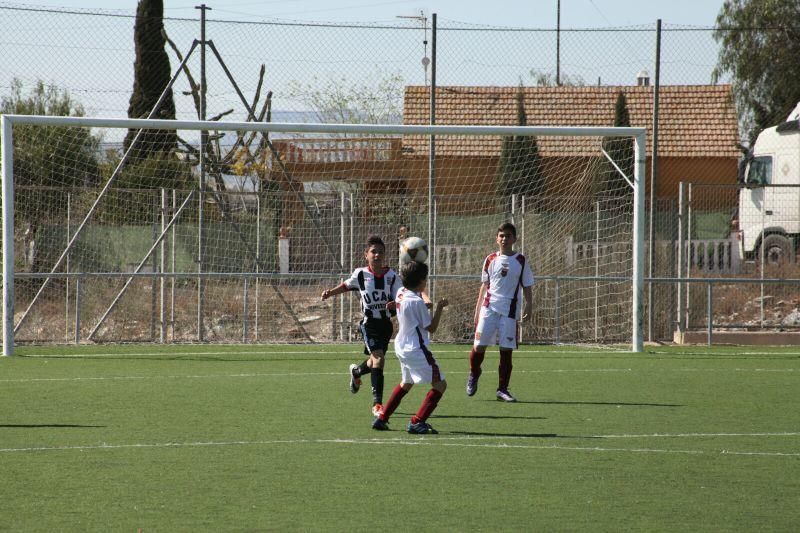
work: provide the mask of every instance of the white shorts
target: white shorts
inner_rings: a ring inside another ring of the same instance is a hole
[[[431,353],[427,349],[418,349],[403,353],[395,352],[400,363],[401,371],[401,379],[402,383],[432,383],[444,380],[444,376],[435,359]]]
[[[502,348],[511,349],[516,349],[518,346],[518,336],[517,319],[499,314],[487,307],[481,307],[479,318],[475,333],[474,346],[481,346],[498,345]]]

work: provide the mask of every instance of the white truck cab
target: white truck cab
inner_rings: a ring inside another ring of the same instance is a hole
[[[790,116],[790,120],[779,125],[765,129],[758,136],[751,151],[746,157],[740,169],[740,181],[745,186],[739,191],[738,228],[744,258],[760,259],[763,247],[764,259],[769,265],[795,261],[800,241],[800,120],[793,116],[800,113],[800,103],[797,108]]]

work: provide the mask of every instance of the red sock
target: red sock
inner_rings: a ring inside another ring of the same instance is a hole
[[[411,422],[415,424],[421,421],[425,422],[437,406],[440,398],[442,397],[443,393],[435,389],[431,389],[427,394],[415,416],[412,417]]]
[[[390,417],[399,405],[402,399],[407,393],[399,383],[393,390],[387,403],[383,407],[380,417],[383,421],[388,421]]]
[[[471,351],[469,356],[470,366],[470,371],[473,377],[477,379],[481,374],[482,371],[481,366],[485,356],[485,352],[481,353],[477,352],[474,346]]]
[[[498,390],[507,391],[509,385],[512,369],[512,350],[508,349],[500,349],[500,361],[498,370],[499,376],[499,383]]]

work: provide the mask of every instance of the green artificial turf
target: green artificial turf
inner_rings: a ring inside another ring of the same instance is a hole
[[[450,385],[430,421],[440,435],[412,436],[403,430],[428,389],[415,386],[392,418],[389,433],[371,430],[369,378],[355,396],[349,392],[347,366],[358,359],[359,345],[265,346],[124,346],[18,347],[15,356],[0,360],[0,530],[19,531],[364,531],[387,530],[462,531],[710,531],[795,530],[800,522],[800,353],[789,348],[650,348],[643,354],[565,347],[524,347],[515,353],[511,389],[520,402],[510,405],[495,401],[497,351],[489,349],[477,396],[465,396],[469,346],[439,345],[433,349]],[[399,379],[398,363],[391,352],[387,359],[385,400]]]

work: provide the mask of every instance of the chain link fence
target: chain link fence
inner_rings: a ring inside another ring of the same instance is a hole
[[[207,116],[246,121],[248,115],[230,75],[246,98],[271,92],[271,120],[277,122],[404,122],[405,91],[408,86],[429,86],[435,77],[437,87],[505,87],[547,85],[624,88],[654,81],[657,70],[661,86],[711,86],[719,51],[713,28],[664,26],[659,35],[656,25],[597,29],[502,28],[463,24],[440,12],[435,28],[431,19],[399,20],[390,24],[325,24],[227,21],[208,18],[204,31],[220,56],[206,52]],[[87,116],[126,117],[133,84],[135,16],[117,12],[50,9],[0,4],[0,37],[5,52],[0,57],[0,97],[7,102],[16,90],[24,94],[41,82],[67,93]],[[652,264],[645,269],[651,277],[707,276],[758,277],[769,275],[796,277],[790,267],[769,265],[758,261],[758,251],[745,250],[729,224],[739,204],[735,142],[746,136],[735,130],[726,140],[727,153],[703,158],[685,154],[684,159],[648,161],[648,177],[657,169],[652,206],[648,205],[648,220],[653,229]],[[688,327],[702,327],[701,311],[707,307],[703,290],[679,292],[675,284],[653,284],[649,309],[650,339],[671,338],[682,301],[689,310],[684,318]],[[200,36],[200,19],[163,19],[173,70]],[[221,333],[212,340],[260,340],[253,308],[247,309],[247,288],[239,279],[237,291],[244,290],[244,303],[228,313],[237,333]],[[177,119],[197,119],[199,115],[188,76],[181,75],[174,88]],[[766,294],[759,286],[759,325],[769,325],[765,301],[781,301],[784,317],[794,312],[798,303],[791,295],[792,285],[784,293]],[[503,119],[488,107],[479,119],[484,124],[507,124],[516,119],[514,108],[506,106]],[[682,135],[679,124],[664,123],[659,132],[659,147]],[[564,105],[589,121],[599,110],[582,108],[580,99],[568,94]],[[650,100],[632,125],[654,128],[654,101]],[[195,81],[201,79],[201,54],[196,48],[185,65]],[[752,324],[727,308],[712,320],[718,323]],[[688,102],[665,98],[659,102],[659,115],[665,117]],[[447,259],[462,272],[477,272],[477,265],[461,266],[466,260],[455,249]],[[76,331],[74,306],[60,327],[68,338]],[[100,149],[119,152],[122,138],[103,137]],[[133,339],[158,338],[157,330],[137,328]],[[692,183],[692,191],[681,197],[678,182]],[[277,240],[277,227],[268,227],[264,238]],[[332,324],[332,336],[341,338],[344,325]],[[680,231],[681,209],[685,209],[687,227]],[[602,112],[612,126],[613,108]],[[35,338],[58,339],[61,334],[49,333]],[[155,310],[137,320],[146,322],[157,314]],[[660,36],[660,59],[656,62],[656,47]],[[776,125],[787,117],[774,116]],[[723,77],[714,83],[730,83]]]
[[[232,22],[208,18],[205,37],[212,41],[243,93],[253,95],[259,80],[259,68],[264,65],[264,90],[273,91],[273,120],[322,119],[309,105],[308,93],[344,81],[347,88],[360,89],[387,97],[386,117],[401,122],[403,86],[430,84],[433,64],[423,65],[423,59],[432,57],[432,21],[399,20],[391,25]],[[642,69],[654,76],[656,26],[601,29],[550,29],[498,28],[469,25],[445,18],[443,13],[436,26],[436,77],[438,86],[508,86],[555,83],[557,69],[562,84],[617,86],[635,85]],[[0,28],[5,52],[0,60],[0,91],[9,92],[13,78],[30,88],[39,80],[67,91],[84,107],[88,116],[126,116],[133,83],[134,44],[133,35],[135,16],[101,11],[63,11],[0,4]],[[684,28],[665,26],[662,33],[661,84],[666,85],[710,84],[718,50],[710,28]],[[208,53],[208,117],[232,109],[231,119],[246,119],[245,111],[219,62]],[[163,18],[165,33],[183,56],[200,36],[200,20]],[[182,93],[192,90],[184,78],[179,78],[176,96],[177,119],[198,118],[191,97]],[[195,79],[200,79],[199,52],[187,64]],[[169,48],[173,68],[179,64],[178,56]],[[383,83],[394,78],[400,83]]]

